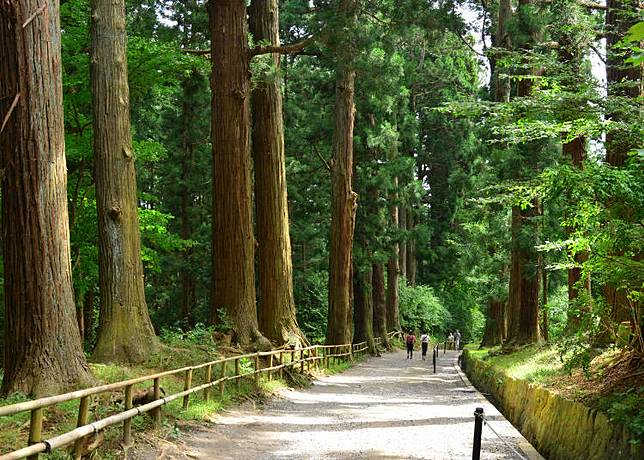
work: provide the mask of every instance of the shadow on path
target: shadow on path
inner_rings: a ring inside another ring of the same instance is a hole
[[[403,351],[395,351],[359,364],[341,374],[322,378],[306,390],[284,390],[279,398],[272,399],[261,409],[242,407],[217,416],[211,424],[199,427],[188,433],[179,445],[169,446],[156,454],[156,458],[199,459],[422,459],[471,459],[475,407],[482,407],[495,430],[519,451],[519,444],[526,442],[504,417],[473,388],[464,382],[455,368],[456,352],[440,353],[437,374],[432,373],[431,361],[406,360]],[[484,429],[482,455],[486,459],[511,459],[517,457],[488,429]]]

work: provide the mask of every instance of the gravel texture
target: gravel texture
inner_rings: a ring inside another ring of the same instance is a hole
[[[395,351],[376,358],[370,358],[343,373],[316,380],[311,388],[300,390],[283,390],[278,397],[272,398],[260,409],[248,404],[216,416],[211,424],[195,427],[183,436],[178,444],[168,444],[137,458],[213,459],[471,459],[474,425],[473,413],[476,407],[483,407],[490,424],[524,459],[542,459],[513,426],[486,400],[470,384],[456,365],[457,352],[440,352],[436,375],[432,371],[431,354],[426,362],[417,357],[407,361],[404,351]],[[520,459],[488,427],[483,426],[481,459]]]

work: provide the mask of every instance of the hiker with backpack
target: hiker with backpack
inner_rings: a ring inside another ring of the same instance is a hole
[[[411,329],[406,337],[407,359],[413,359],[413,351],[416,339],[415,335],[414,335],[412,330]]]
[[[428,335],[425,331],[421,336],[421,344],[422,356],[422,360],[425,360],[427,354],[429,342],[429,337]]]

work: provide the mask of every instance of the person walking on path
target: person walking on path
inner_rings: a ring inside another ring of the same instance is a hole
[[[426,358],[429,342],[429,337],[426,332],[421,335],[422,360],[425,360]]]
[[[460,347],[461,334],[457,328],[455,335],[454,334],[455,346],[455,350],[459,351]]]
[[[451,332],[450,332],[447,339],[448,343],[448,349],[453,349],[454,345],[454,334]]]
[[[408,359],[413,359],[413,351],[414,345],[416,341],[416,338],[412,331],[410,330],[406,338],[407,358]]]

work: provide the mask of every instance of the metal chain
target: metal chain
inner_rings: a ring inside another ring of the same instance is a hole
[[[487,417],[483,414],[480,415],[485,425],[489,427],[492,432],[521,460],[528,460],[528,459],[519,453],[516,449],[497,433],[494,429],[489,423]]]

